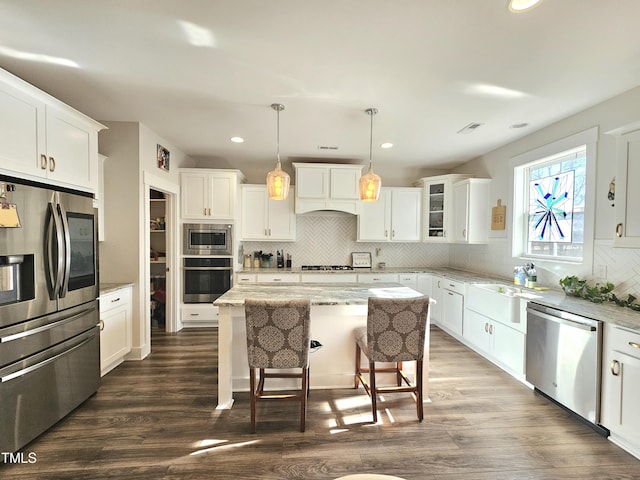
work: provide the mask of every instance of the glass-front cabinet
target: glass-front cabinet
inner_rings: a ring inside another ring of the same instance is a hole
[[[453,194],[452,186],[454,182],[470,177],[469,175],[459,174],[449,174],[440,176],[426,177],[422,178],[413,185],[423,187],[423,233],[422,237],[424,242],[451,242],[453,238],[452,212]]]

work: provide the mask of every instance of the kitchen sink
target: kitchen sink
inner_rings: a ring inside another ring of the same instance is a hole
[[[505,323],[520,323],[524,321],[521,314],[521,298],[528,299],[539,298],[540,296],[527,292],[523,292],[521,288],[517,286],[497,283],[477,283],[468,286],[465,298],[466,307],[490,318]]]

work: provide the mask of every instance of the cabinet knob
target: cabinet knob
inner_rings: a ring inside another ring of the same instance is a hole
[[[615,232],[617,237],[620,238],[622,237],[622,231],[623,223],[619,223],[616,225]]]
[[[610,367],[612,375],[616,376],[620,375],[620,365],[619,361],[615,360],[614,359],[611,363]]]

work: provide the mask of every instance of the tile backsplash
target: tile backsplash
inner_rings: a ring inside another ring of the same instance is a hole
[[[291,254],[294,268],[303,265],[351,265],[351,252],[371,252],[374,267],[381,262],[385,262],[387,267],[406,267],[447,266],[449,262],[449,246],[417,243],[356,242],[357,217],[346,213],[322,211],[297,216],[297,242],[243,242],[244,253],[249,254],[255,251],[271,252],[275,255],[277,250],[283,250],[285,254]]]

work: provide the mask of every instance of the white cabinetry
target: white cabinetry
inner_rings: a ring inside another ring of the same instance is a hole
[[[416,186],[420,186],[423,191],[423,217],[422,221],[423,229],[422,237],[424,242],[436,242],[440,243],[452,241],[453,223],[453,197],[452,188],[453,182],[468,178],[470,175],[458,174],[445,175],[422,178],[415,183]]]
[[[386,241],[401,242],[420,241],[421,235],[421,215],[422,189],[418,188],[382,188],[378,202],[361,202],[357,223],[357,241]]]
[[[617,168],[615,180],[615,219],[616,225],[615,229],[614,246],[636,248],[640,247],[640,218],[637,208],[640,203],[640,190],[638,186],[640,179],[640,129],[618,136]]]
[[[132,350],[132,318],[131,295],[131,287],[127,286],[113,291],[99,297],[100,313],[100,341],[101,375],[103,376],[124,361],[125,356]]]
[[[207,303],[208,304],[181,304],[181,320],[184,328],[213,327],[218,327],[218,307],[212,305]]]
[[[464,300],[465,288],[465,284],[446,278],[440,279],[442,290],[441,294],[442,308],[440,314],[439,326],[455,336],[462,337],[463,333]]]
[[[242,173],[237,170],[187,169],[181,169],[181,189],[182,219],[189,220],[233,220],[236,215],[236,206],[238,199],[238,187],[244,180]]]
[[[610,439],[640,459],[640,416],[637,411],[640,400],[640,332],[629,330],[606,323],[604,333],[604,359],[602,371],[603,380],[602,401],[602,416],[601,423],[610,430]]]
[[[301,283],[329,283],[333,284],[342,283],[357,283],[357,273],[339,273],[333,274],[329,273],[325,274],[307,273],[301,273]]]
[[[392,273],[358,273],[358,283],[398,283],[398,274]]]
[[[319,210],[336,210],[356,214],[359,201],[359,181],[361,174],[362,166],[354,165],[311,164],[293,163],[296,172],[295,191],[295,213],[304,213]]]
[[[98,190],[98,131],[105,127],[41,91],[5,71],[0,69],[0,172],[25,178],[94,193]]]
[[[455,209],[453,218],[454,222],[453,239],[454,242],[468,243],[486,243],[488,238],[488,231],[490,223],[489,206],[489,187],[490,179],[477,179],[473,178],[460,181],[454,184],[454,195],[453,204]]]
[[[294,210],[294,191],[292,187],[287,200],[270,200],[265,185],[241,185],[241,240],[248,241],[262,240],[279,241],[295,241],[296,235],[296,216]]]

